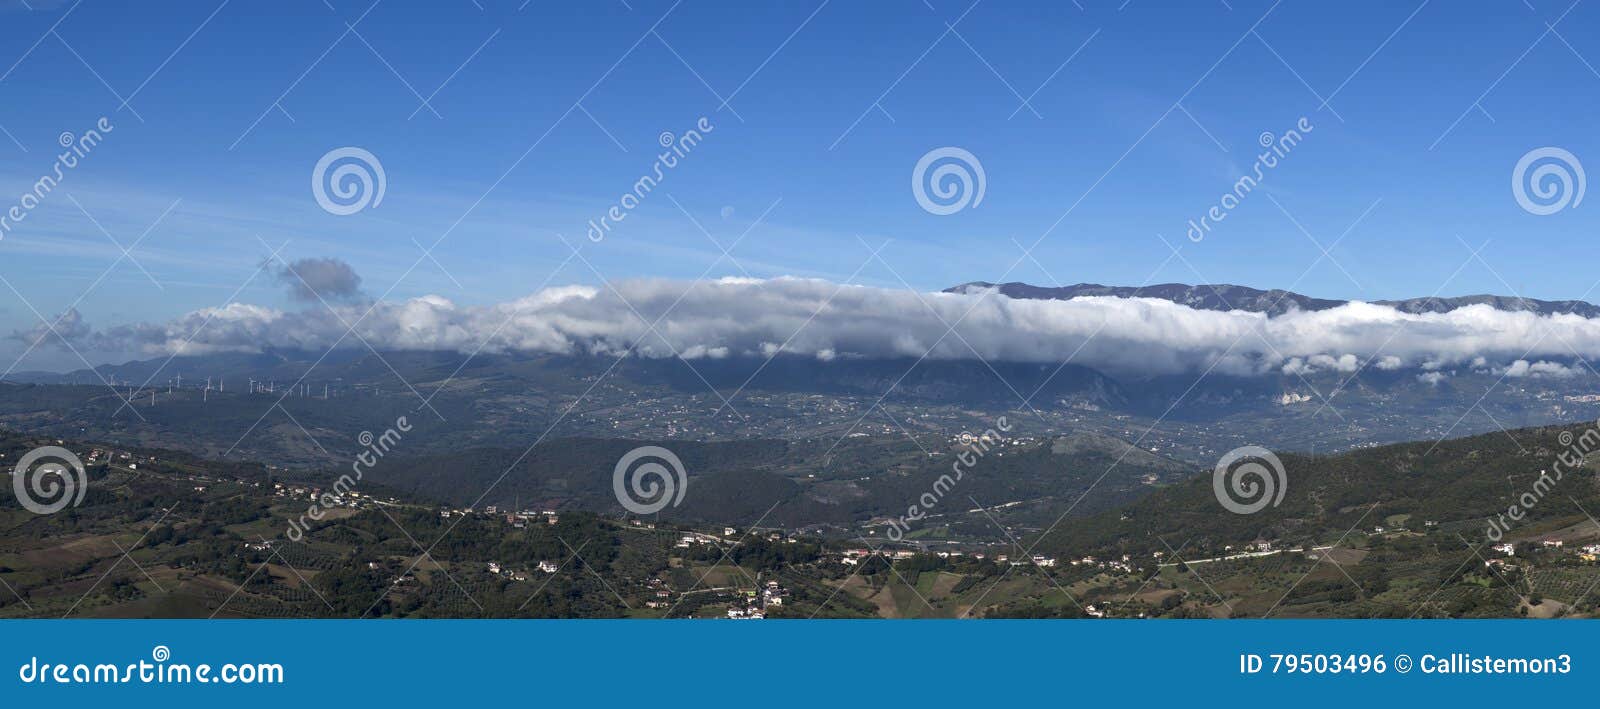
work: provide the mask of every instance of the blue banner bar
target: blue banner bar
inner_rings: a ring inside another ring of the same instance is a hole
[[[606,706],[702,706],[725,702],[758,706],[855,704],[867,697],[893,697],[930,706],[989,706],[1008,700],[1095,701],[1145,706],[1168,701],[1253,705],[1280,700],[1298,706],[1349,706],[1351,701],[1423,700],[1431,705],[1490,697],[1588,698],[1600,679],[1600,638],[1590,623],[1509,621],[845,621],[765,622],[507,621],[0,621],[5,676],[0,691],[10,707],[105,701],[125,706],[218,701],[229,707],[285,706],[285,702],[348,700],[370,706],[472,701],[533,704],[543,700]]]

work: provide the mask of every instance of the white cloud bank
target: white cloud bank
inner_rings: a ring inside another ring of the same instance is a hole
[[[243,304],[193,312],[166,323],[129,326],[72,335],[83,348],[150,354],[256,351],[266,347],[322,351],[334,346],[361,347],[363,340],[382,350],[476,351],[619,355],[636,345],[635,356],[704,358],[785,353],[822,359],[895,357],[959,359],[1052,363],[1066,361],[1122,374],[1166,374],[1209,370],[1230,374],[1350,372],[1368,365],[1382,370],[1490,367],[1511,376],[1568,376],[1573,370],[1543,358],[1600,357],[1600,319],[1501,311],[1480,304],[1445,313],[1413,314],[1365,303],[1271,317],[1259,313],[1198,310],[1159,299],[1090,297],[1066,301],[1016,300],[993,294],[920,293],[794,278],[766,280],[734,279],[697,282],[642,280],[618,282],[613,290],[583,286],[553,287],[514,301],[488,306],[462,306],[437,296],[379,303],[341,303],[294,312]],[[352,324],[360,337],[343,335]],[[648,327],[665,313],[653,334]]]

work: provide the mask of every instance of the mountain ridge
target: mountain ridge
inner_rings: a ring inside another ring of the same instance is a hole
[[[1275,316],[1298,310],[1313,311],[1332,309],[1355,301],[1318,298],[1280,289],[1265,290],[1230,284],[1201,284],[1167,283],[1136,287],[1083,283],[1054,287],[1045,287],[1019,282],[997,284],[984,281],[972,281],[944,289],[945,293],[972,293],[993,288],[1008,298],[1036,300],[1069,300],[1074,298],[1098,296],[1155,298],[1202,310],[1259,312]],[[1507,312],[1533,312],[1540,315],[1573,314],[1588,318],[1600,317],[1600,305],[1578,300],[1551,301],[1511,296],[1477,294],[1451,297],[1432,296],[1399,300],[1377,300],[1370,303],[1393,307],[1405,313],[1444,313],[1472,305],[1483,304]]]

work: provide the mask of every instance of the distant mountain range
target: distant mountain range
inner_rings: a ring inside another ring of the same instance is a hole
[[[1589,376],[1508,378],[1489,368],[1459,367],[1428,378],[1413,369],[1364,368],[1243,376],[1222,374],[1116,375],[1078,364],[897,358],[731,357],[693,360],[495,353],[400,351],[370,352],[351,348],[328,353],[290,350],[157,358],[64,373],[13,373],[0,382],[0,426],[58,437],[77,436],[290,465],[319,465],[350,460],[358,432],[386,429],[405,415],[428,432],[407,440],[408,456],[451,456],[466,448],[491,449],[547,437],[723,442],[747,440],[821,441],[823,450],[858,436],[887,437],[921,445],[990,426],[1005,414],[1027,435],[1056,436],[1069,431],[1110,436],[1165,457],[1201,464],[1242,443],[1318,452],[1600,417],[1598,384]],[[953,287],[951,293],[993,288],[1014,299],[1067,299],[1087,296],[1150,297],[1211,311],[1282,312],[1331,309],[1348,302],[1230,285],[1163,284],[1139,288],[1082,284],[1057,288],[979,282]],[[1491,296],[1384,301],[1406,312],[1434,314],[1481,303],[1501,310],[1600,317],[1600,305]]]
[[[1014,299],[1063,300],[1089,296],[1140,297],[1160,299],[1202,310],[1260,312],[1275,316],[1295,310],[1316,311],[1338,307],[1352,301],[1316,298],[1280,289],[1265,290],[1228,284],[1196,285],[1172,283],[1135,287],[1083,283],[1058,287],[1043,287],[1017,282],[997,284],[977,280],[945,289],[948,293],[971,293],[994,288],[1001,294]],[[1543,315],[1572,313],[1585,317],[1600,317],[1600,305],[1575,300],[1553,301],[1492,295],[1470,295],[1445,298],[1435,297],[1371,301],[1376,304],[1391,306],[1406,313],[1443,313],[1471,305],[1486,304],[1498,310],[1514,312],[1533,312]]]

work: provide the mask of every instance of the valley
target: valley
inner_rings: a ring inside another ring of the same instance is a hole
[[[690,477],[694,503],[662,515],[638,516],[601,501],[604,484],[557,457],[538,457],[504,494],[461,503],[436,496],[499,470],[485,458],[407,461],[341,492],[328,472],[210,461],[173,451],[117,448],[7,434],[0,443],[7,461],[40,444],[64,444],[89,461],[89,493],[81,505],[48,517],[0,505],[0,617],[838,617],[1566,617],[1597,613],[1600,545],[1600,481],[1587,460],[1497,541],[1486,538],[1486,520],[1539,480],[1538,464],[1588,429],[1558,426],[1453,439],[1313,457],[1284,455],[1289,487],[1282,504],[1254,516],[1226,513],[1212,496],[1210,476],[1149,456],[1136,461],[1122,478],[1102,475],[1133,456],[1102,439],[1013,440],[984,452],[949,501],[897,536],[890,500],[917,500],[919,489],[939,490],[934,468],[917,472],[909,449],[901,482],[879,489],[864,480],[801,482],[801,468],[764,465],[776,453],[756,443],[683,449],[688,466],[716,458],[727,466]],[[555,441],[576,460],[608,455],[638,441]],[[882,460],[897,446],[888,438],[848,452]],[[310,503],[326,508],[300,535],[287,532]],[[450,486],[430,488],[417,480],[427,472],[450,475]],[[1033,471],[1058,471],[1027,489]]]

